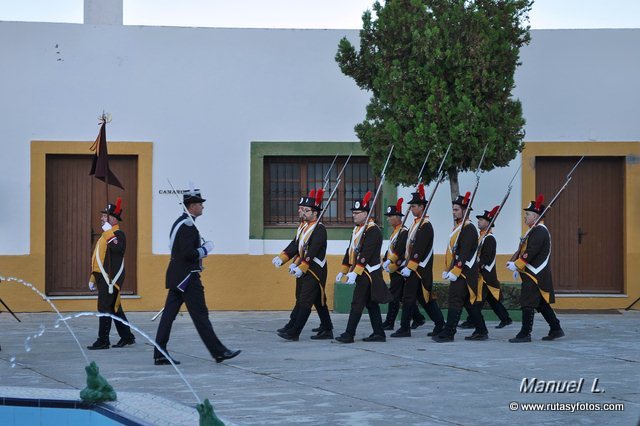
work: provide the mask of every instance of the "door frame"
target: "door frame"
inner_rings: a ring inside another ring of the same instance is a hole
[[[626,307],[626,300],[634,301],[640,294],[640,262],[640,227],[629,226],[640,217],[640,142],[597,142],[593,141],[555,142],[526,142],[522,155],[522,194],[521,205],[525,206],[536,196],[535,191],[536,176],[535,163],[536,157],[571,156],[625,157],[623,176],[623,278],[623,294],[557,294],[557,303],[559,308],[605,309]],[[526,231],[524,223],[522,223],[522,233]],[[635,280],[629,279],[636,276]]]
[[[31,173],[30,210],[30,255],[33,259],[32,266],[39,271],[39,283],[43,283],[41,291],[44,291],[46,248],[45,230],[46,224],[46,154],[70,154],[85,155],[93,153],[90,149],[92,142],[39,141],[34,140],[31,144]],[[138,157],[138,190],[137,197],[138,209],[137,254],[137,296],[141,293],[140,277],[144,274],[141,260],[152,254],[151,228],[152,206],[152,150],[153,144],[149,142],[109,142],[109,151],[111,155],[133,155]],[[55,299],[72,299],[93,298],[97,296],[56,296]]]

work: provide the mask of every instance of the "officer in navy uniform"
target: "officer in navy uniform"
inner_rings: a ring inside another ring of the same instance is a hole
[[[393,330],[396,318],[399,312],[405,282],[405,278],[400,274],[399,269],[404,262],[408,228],[402,226],[402,206],[403,198],[400,198],[396,204],[388,206],[385,215],[389,224],[393,230],[389,240],[389,246],[383,257],[383,269],[389,274],[390,280],[390,291],[394,300],[389,302],[385,321],[383,323],[384,330]],[[425,323],[425,319],[418,309],[414,309],[412,328],[416,328]],[[417,294],[421,295],[421,291]]]
[[[479,250],[478,259],[479,277],[482,287],[481,293],[484,301],[488,302],[492,309],[501,322],[495,328],[499,329],[511,324],[513,324],[508,312],[502,303],[502,298],[501,285],[497,277],[496,261],[497,241],[493,233],[489,228],[489,224],[499,209],[498,205],[490,211],[484,210],[483,215],[476,215],[480,231]],[[495,227],[495,220],[491,227]]]
[[[444,326],[444,319],[433,292],[433,251],[434,229],[427,216],[422,220],[423,213],[427,203],[423,185],[419,184],[417,192],[412,193],[412,198],[408,203],[410,207],[414,220],[409,229],[405,251],[405,264],[401,271],[401,275],[405,277],[405,285],[402,299],[403,303],[403,310],[400,328],[393,333],[390,337],[411,337],[410,322],[413,312],[418,310],[416,300],[424,299],[424,308],[430,318],[434,323],[434,330],[429,334],[432,336],[440,332]]]
[[[531,201],[529,206],[525,209],[524,222],[530,229],[525,241],[521,244],[516,261],[507,262],[507,268],[519,274],[522,281],[520,301],[522,312],[522,326],[520,331],[510,342],[515,343],[530,342],[534,318],[534,309],[541,313],[550,327],[549,333],[541,340],[553,340],[564,336],[565,334],[556,315],[551,306],[555,301],[555,295],[552,280],[552,276],[549,262],[551,253],[551,240],[549,231],[542,220],[535,224],[536,220],[543,214],[545,208],[543,195],[539,194],[535,201]]]
[[[297,207],[301,222],[292,241],[288,245],[279,255],[273,258],[272,262],[277,269],[292,259],[294,260],[290,266],[290,271],[297,266],[300,261],[299,256],[299,241],[300,237],[309,225],[309,221],[304,220],[304,215],[317,218],[316,205],[315,201],[316,195],[316,191],[312,190],[307,197],[301,197]],[[326,280],[326,260],[324,254],[321,268],[325,270],[323,273],[325,277],[321,284],[320,290],[313,301],[314,306],[321,322],[320,327],[312,330],[318,334],[311,336],[311,339],[316,340],[333,339],[333,326],[329,311],[325,292]],[[286,333],[294,326],[300,306],[298,302],[302,291],[302,287],[305,281],[300,279],[296,278],[296,289],[295,291],[296,303],[290,314],[290,318],[287,324],[277,330],[278,334]],[[326,255],[326,238],[325,236],[324,251]],[[326,229],[322,226],[323,232],[326,237]]]
[[[371,195],[370,191],[360,200],[356,200],[351,210],[355,225],[350,243],[343,259],[341,271],[336,276],[337,283],[346,275],[348,284],[355,285],[346,331],[334,340],[344,343],[353,343],[357,327],[365,307],[367,308],[373,331],[371,335],[362,340],[366,342],[386,342],[386,337],[382,324],[382,320],[379,303],[387,303],[393,299],[383,279],[381,266],[380,255],[383,239],[381,231],[372,218],[365,224],[368,213],[373,206],[370,205]]]
[[[477,294],[478,282],[478,270],[476,264],[476,254],[478,242],[478,231],[470,220],[462,221],[465,216],[466,209],[470,208],[469,201],[471,193],[467,192],[464,197],[460,195],[452,202],[452,211],[455,224],[449,239],[445,256],[445,270],[442,275],[443,279],[450,281],[449,290],[449,306],[446,324],[443,330],[438,334],[433,336],[433,340],[439,343],[453,341],[462,310],[464,306],[470,307],[481,303]],[[486,325],[479,309],[468,309],[474,322],[480,330],[486,330]]]
[[[203,243],[198,230],[195,225],[196,218],[202,215],[204,200],[198,190],[190,190],[183,195],[183,202],[189,214],[183,213],[174,223],[171,228],[170,235],[171,258],[166,273],[166,286],[168,290],[164,310],[157,331],[155,341],[165,352],[170,335],[172,325],[183,303],[185,303],[198,333],[211,355],[218,363],[233,358],[242,351],[228,349],[217,337],[210,322],[208,309],[206,305],[203,286],[200,277],[202,269],[202,260],[213,250],[213,243],[209,241]],[[167,365],[171,362],[156,348],[154,352],[154,365]],[[173,362],[179,364],[178,360]]]
[[[101,211],[101,220],[103,232],[97,242],[92,255],[92,272],[88,284],[91,291],[98,290],[98,312],[111,314],[124,321],[128,321],[121,305],[120,293],[125,277],[124,257],[126,248],[126,240],[125,233],[120,229],[119,224],[122,219],[122,199],[118,198],[116,204],[108,204],[105,210]],[[108,349],[110,345],[109,336],[113,318],[106,316],[99,316],[98,339],[87,349],[94,350]],[[129,326],[115,320],[115,327],[121,339],[113,347],[121,348],[135,343],[135,337],[132,333]]]
[[[327,242],[327,232],[323,224],[318,222],[318,217],[322,209],[321,205],[324,190],[310,192],[309,197],[303,197],[300,203],[300,208],[304,224],[294,240],[280,255],[273,260],[274,265],[280,266],[291,258],[297,259],[289,266],[290,273],[296,277],[296,304],[291,316],[293,320],[291,326],[284,330],[278,331],[278,335],[286,340],[297,341],[311,313],[311,308],[314,304],[318,307],[323,329],[311,339],[333,339],[333,328],[326,303],[325,289],[327,276],[326,254]]]

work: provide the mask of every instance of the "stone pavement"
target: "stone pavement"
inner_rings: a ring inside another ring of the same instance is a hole
[[[250,425],[287,424],[369,425],[586,424],[636,425],[640,418],[640,311],[617,312],[610,314],[559,314],[566,337],[552,342],[540,341],[548,329],[541,316],[536,314],[532,344],[511,344],[506,341],[517,333],[519,326],[515,324],[500,330],[492,329],[496,322],[489,322],[490,341],[469,343],[463,339],[471,330],[459,330],[454,343],[438,344],[426,337],[430,325],[414,330],[412,338],[388,339],[386,343],[358,343],[345,345],[330,341],[310,341],[311,328],[317,326],[317,317],[313,314],[299,342],[283,341],[274,332],[286,322],[289,312],[211,312],[211,320],[221,340],[229,347],[244,350],[237,358],[217,365],[207,353],[187,313],[175,320],[169,352],[182,363],[179,368],[200,399],[209,398],[217,414],[229,424]],[[18,314],[23,322],[19,323],[3,311],[0,318],[0,398],[16,391],[15,387],[49,389],[53,395],[68,395],[69,389],[78,392],[85,386],[84,359],[77,345],[64,326],[54,327],[56,316],[51,313]],[[188,411],[198,400],[171,366],[153,366],[151,346],[139,335],[136,344],[125,348],[85,352],[120,395],[120,410],[137,410],[136,417],[144,416],[144,405],[161,421],[146,417],[148,423],[192,424],[197,417],[189,418]],[[585,380],[580,393],[520,393],[523,378],[551,381]],[[95,340],[98,320],[94,317],[79,317],[69,322],[84,347]],[[152,313],[127,313],[131,322],[153,338],[158,322],[151,322]],[[575,411],[544,411],[526,412],[520,404],[514,412],[509,408],[511,403],[565,403],[554,407]],[[365,314],[358,329],[359,340],[370,333],[370,324]],[[332,316],[338,332],[344,331],[347,314],[336,314]],[[624,405],[624,411],[602,411],[610,403]],[[25,340],[29,335],[31,351],[25,351]],[[167,398],[176,404],[158,403],[159,398]],[[600,393],[590,392],[595,379]],[[113,328],[112,343],[118,341]],[[601,411],[584,411],[584,407]]]

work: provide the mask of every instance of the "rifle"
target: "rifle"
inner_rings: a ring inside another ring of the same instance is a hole
[[[438,170],[436,174],[437,177],[436,184],[424,209],[421,216],[419,224],[417,230],[423,225],[426,214],[433,200],[435,194],[441,182],[444,178],[444,174],[443,167],[446,159],[450,150],[452,144],[450,143],[442,159]],[[409,242],[409,253],[412,253],[412,250],[415,243],[415,239],[416,235],[415,234]]]
[[[424,161],[417,178],[417,182],[416,186],[419,186],[422,180],[422,175],[425,167],[432,151],[432,149],[430,149]],[[408,217],[409,216],[409,212],[405,215],[400,229],[404,228],[405,225]]]
[[[534,222],[527,231],[520,239],[519,245],[517,250],[512,256],[510,260],[512,262],[518,259],[520,253],[532,229],[537,226],[544,216],[567,186],[572,178],[572,174],[578,166],[583,160],[585,156],[582,156],[566,176],[565,182],[535,221]]]
[[[484,149],[480,160],[477,167],[476,173],[476,184],[463,215],[460,227],[460,230],[456,236],[456,238],[452,247],[452,263],[449,268],[450,270],[455,262],[455,252],[456,252],[460,235],[465,224],[469,217],[471,211],[471,207],[476,195],[479,185],[481,169],[481,166],[485,157],[486,151],[489,144],[487,144]]]
[[[356,261],[362,249],[367,226],[368,226],[369,220],[374,209],[376,201],[386,177],[386,170],[394,148],[394,145],[392,145],[381,173],[381,178],[372,201],[370,205],[369,211],[365,220],[363,224],[364,228],[359,242],[357,247],[354,249]],[[356,262],[350,267],[350,271],[353,271]]]
[[[507,192],[497,210],[491,219],[488,225],[487,230],[485,234],[480,241],[478,245],[478,248],[476,252],[476,258],[480,255],[483,244],[485,239],[498,216],[506,202],[510,194],[512,188],[512,184],[519,171],[520,171],[521,165],[520,165],[513,176],[508,185]]]

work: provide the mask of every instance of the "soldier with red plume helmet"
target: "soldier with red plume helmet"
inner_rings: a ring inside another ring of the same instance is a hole
[[[92,256],[92,273],[89,280],[89,289],[93,291],[98,290],[98,312],[112,314],[124,321],[128,321],[121,305],[120,293],[125,277],[124,257],[126,248],[126,240],[125,233],[120,229],[119,224],[122,219],[122,199],[118,197],[115,205],[110,203],[101,213],[102,233],[94,248]],[[93,350],[108,349],[110,345],[109,335],[112,323],[112,317],[100,316],[99,321],[98,338],[88,349]],[[116,329],[121,339],[112,347],[122,347],[135,344],[135,337],[128,326],[116,320]]]
[[[512,260],[507,263],[507,268],[519,274],[522,281],[520,301],[522,312],[522,326],[520,332],[509,341],[513,343],[530,342],[535,310],[541,313],[551,328],[548,335],[541,339],[546,340],[552,340],[565,336],[551,304],[555,302],[555,297],[550,266],[551,240],[549,231],[545,225],[543,219],[546,208],[543,195],[539,194],[524,210],[524,222],[530,228],[521,243],[518,251]]]

